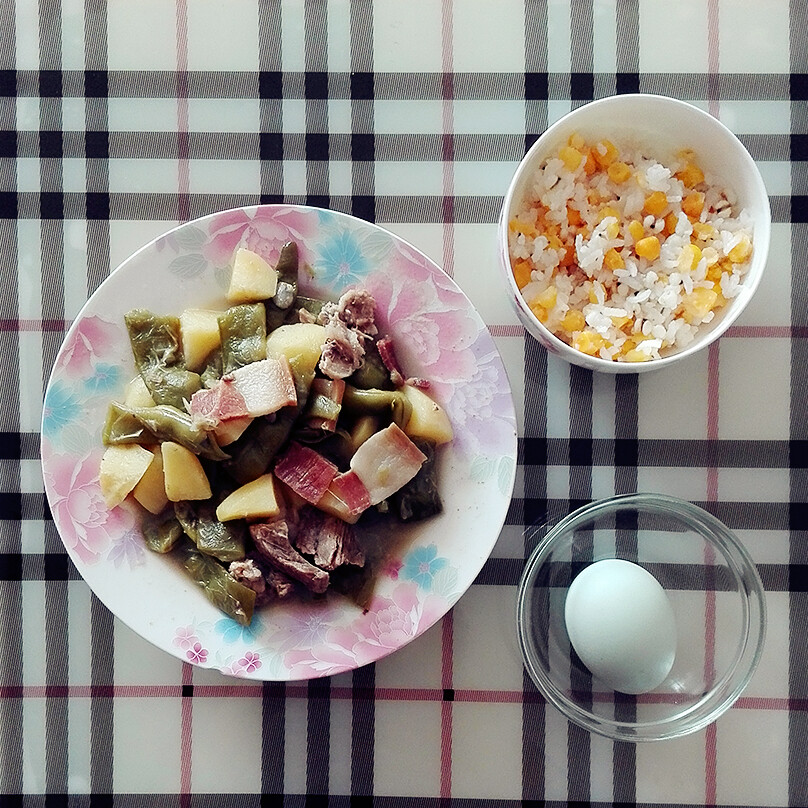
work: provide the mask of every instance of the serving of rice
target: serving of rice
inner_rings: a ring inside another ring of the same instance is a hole
[[[530,181],[524,199],[508,223],[508,246],[514,279],[535,317],[553,334],[578,351],[610,361],[643,362],[660,358],[686,347],[706,324],[711,323],[739,292],[752,257],[752,219],[746,210],[737,210],[731,194],[700,168],[695,153],[685,149],[664,164],[633,144],[615,144],[605,139],[589,144],[576,133],[550,158],[544,160]]]

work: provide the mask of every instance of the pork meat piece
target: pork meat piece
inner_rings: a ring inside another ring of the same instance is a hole
[[[364,342],[379,333],[375,323],[375,301],[368,292],[359,290],[350,290],[343,294],[337,303],[329,302],[324,305],[318,317],[318,322],[326,327],[326,338],[319,368],[327,377],[334,379],[344,379],[361,366],[365,353]]]
[[[256,592],[256,606],[265,603],[270,598],[267,592],[265,576],[253,559],[247,558],[245,559],[231,562],[228,568],[228,573],[237,581]]]
[[[356,330],[366,337],[375,336],[378,332],[375,322],[375,301],[371,294],[363,290],[349,290],[342,295],[337,303],[329,302],[324,304],[317,320],[327,327],[338,319],[349,328]]]
[[[295,584],[293,580],[280,571],[261,563],[256,558],[248,557],[243,560],[231,562],[228,569],[231,576],[236,580],[256,592],[256,606],[260,606],[286,597],[294,591]]]
[[[323,374],[332,379],[345,379],[361,366],[365,353],[363,338],[356,330],[350,329],[340,318],[336,318],[326,325],[325,340],[319,366]]]
[[[374,336],[378,333],[375,323],[375,301],[371,294],[364,290],[349,290],[342,295],[338,303],[339,317],[351,328],[355,329],[368,336]]]
[[[282,599],[288,596],[294,591],[295,585],[294,580],[279,570],[272,568],[268,568],[265,573],[267,591],[273,593],[276,599]]]
[[[279,518],[269,522],[250,525],[250,532],[257,550],[265,560],[278,570],[301,583],[315,593],[324,593],[329,584],[329,573],[310,563],[292,546],[289,536],[289,526],[285,519]]]
[[[306,508],[301,511],[301,517],[295,539],[295,544],[300,552],[313,557],[314,564],[324,570],[331,571],[345,564],[361,567],[366,563],[364,553],[358,543],[351,525],[341,520],[313,508]]]
[[[211,388],[202,388],[193,394],[188,405],[188,410],[195,425],[204,429],[212,429],[218,426],[221,422],[249,415],[245,399],[232,382],[232,380],[224,379]]]
[[[277,460],[274,471],[277,478],[305,500],[313,504],[319,501],[338,472],[337,467],[325,457],[309,447],[293,441],[282,456]]]
[[[392,338],[386,336],[378,340],[377,347],[380,356],[385,366],[389,372],[392,383],[397,387],[405,384],[405,378],[397,359],[394,348]]]

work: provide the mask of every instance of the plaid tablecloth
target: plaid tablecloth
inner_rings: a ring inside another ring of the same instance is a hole
[[[1,0],[0,5],[0,456],[0,803],[11,806],[276,805],[516,805],[520,804],[808,805],[808,478],[808,162],[808,5],[802,0],[551,0],[383,0],[280,2],[252,0]],[[509,371],[519,419],[520,461],[512,506],[496,548],[477,580],[449,615],[406,649],[351,674],[299,684],[251,684],[183,664],[134,635],[95,599],[67,558],[45,503],[38,451],[44,385],[64,333],[86,299],[121,259],[176,223],[205,213],[258,202],[298,202],[342,210],[376,222],[410,240],[452,274],[488,323]],[[684,98],[716,115],[738,134],[760,166],[774,209],[773,239],[767,275],[748,311],[720,342],[681,366],[641,377],[593,375],[548,356],[517,324],[495,269],[495,220],[511,174],[525,150],[550,122],[589,99],[635,90]],[[514,628],[515,589],[525,555],[524,526],[592,499],[633,490],[669,493],[700,503],[737,531],[758,564],[767,593],[769,632],[761,666],[741,700],[713,726],[680,740],[638,745],[616,744],[576,729],[540,698],[523,671]]]

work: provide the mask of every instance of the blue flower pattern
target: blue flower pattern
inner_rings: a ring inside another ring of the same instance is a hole
[[[318,272],[323,282],[329,286],[343,288],[359,283],[365,279],[371,268],[358,240],[351,232],[343,231],[337,233],[322,244],[317,264]]]
[[[260,618],[255,614],[249,626],[243,626],[233,619],[228,617],[217,620],[214,625],[214,629],[216,633],[221,635],[225,643],[230,644],[235,643],[240,641],[246,644],[253,642],[261,633],[263,628]]]
[[[92,394],[110,394],[117,391],[120,385],[121,371],[119,366],[103,363],[99,363],[95,368],[94,375],[85,382],[86,389]]]
[[[53,383],[48,391],[44,404],[43,423],[43,430],[47,436],[55,436],[78,416],[81,411],[80,402],[71,388],[64,385],[61,381],[57,380]]]
[[[420,587],[427,591],[432,589],[435,575],[448,566],[448,558],[438,556],[437,547],[434,543],[429,545],[415,548],[405,557],[404,562],[399,574],[402,579],[413,581]]]

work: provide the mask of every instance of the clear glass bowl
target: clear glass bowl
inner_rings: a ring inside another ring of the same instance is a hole
[[[739,540],[723,523],[698,506],[676,498],[653,494],[632,494],[600,500],[580,508],[555,524],[533,528],[527,539],[537,543],[526,564],[518,589],[517,626],[525,667],[542,695],[570,720],[588,730],[616,740],[646,741],[677,737],[700,730],[718,718],[738,699],[756,669],[763,647],[766,623],[764,589],[753,561]],[[677,648],[673,668],[663,682],[651,692],[633,696],[616,692],[594,679],[570,645],[565,626],[564,607],[567,590],[575,575],[590,563],[608,558],[622,558],[639,564],[653,574],[666,591],[676,616]]]

